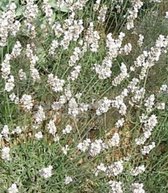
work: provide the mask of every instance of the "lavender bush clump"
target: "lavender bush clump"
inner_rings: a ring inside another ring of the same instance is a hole
[[[0,165],[0,192],[17,193],[63,193],[123,193],[168,192],[167,180],[168,168],[166,160],[167,156],[168,124],[168,110],[167,106],[168,98],[168,59],[167,55],[168,47],[168,3],[164,0],[118,0],[114,1],[100,0],[91,1],[85,0],[17,0],[13,1],[3,0],[0,3],[0,49],[1,53],[0,74],[1,99],[0,116],[0,146],[1,152]]]

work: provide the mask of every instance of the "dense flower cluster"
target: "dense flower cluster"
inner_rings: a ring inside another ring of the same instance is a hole
[[[8,193],[19,193],[19,191],[16,184],[14,182],[11,186],[11,187],[8,188]]]
[[[51,177],[52,175],[52,170],[53,168],[50,164],[48,167],[44,168],[43,167],[40,171],[39,169],[39,174],[46,179]]]
[[[133,28],[134,28],[134,21],[138,16],[138,12],[143,5],[143,2],[140,0],[132,0],[131,3],[132,3],[132,7],[129,11],[129,16],[127,18],[127,29],[129,30]]]
[[[21,25],[19,21],[15,19],[16,17],[16,9],[17,7],[15,3],[14,2],[12,3],[7,6],[7,10],[4,12],[3,13],[0,18],[0,46],[3,47],[1,46],[6,46],[8,37],[10,33],[14,36],[16,36],[16,34],[19,30]]]
[[[113,181],[109,181],[110,188],[110,190],[111,188],[110,193],[123,193],[122,187],[122,183],[121,182]]]

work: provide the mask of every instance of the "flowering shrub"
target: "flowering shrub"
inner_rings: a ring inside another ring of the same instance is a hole
[[[119,193],[128,192],[139,193],[160,191],[167,193],[167,185],[161,189],[156,182],[157,178],[150,179],[150,175],[158,175],[165,172],[161,165],[161,171],[156,172],[154,158],[157,158],[157,151],[165,151],[165,145],[159,145],[168,137],[165,133],[163,140],[161,131],[166,128],[167,120],[167,106],[166,101],[168,94],[167,74],[168,70],[166,66],[168,45],[168,7],[160,0],[143,1],[139,0],[94,1],[82,0],[42,0],[8,1],[2,0],[0,4],[1,11],[0,22],[1,75],[0,79],[1,93],[0,143],[1,153],[0,167],[1,171],[0,192],[19,193],[27,192],[80,193]],[[155,32],[156,25],[160,25],[161,29]]]

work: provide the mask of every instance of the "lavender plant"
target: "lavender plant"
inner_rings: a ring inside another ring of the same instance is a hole
[[[0,4],[1,11],[0,24],[1,73],[0,82],[1,91],[0,128],[0,146],[1,150],[0,169],[0,192],[19,193],[32,192],[45,193],[100,193],[123,193],[168,192],[167,179],[166,147],[168,137],[166,129],[168,125],[167,117],[168,81],[167,77],[168,23],[168,7],[165,1],[157,0],[144,1],[138,0],[94,1],[82,0],[78,1],[70,0],[42,0],[8,1],[2,0]]]

